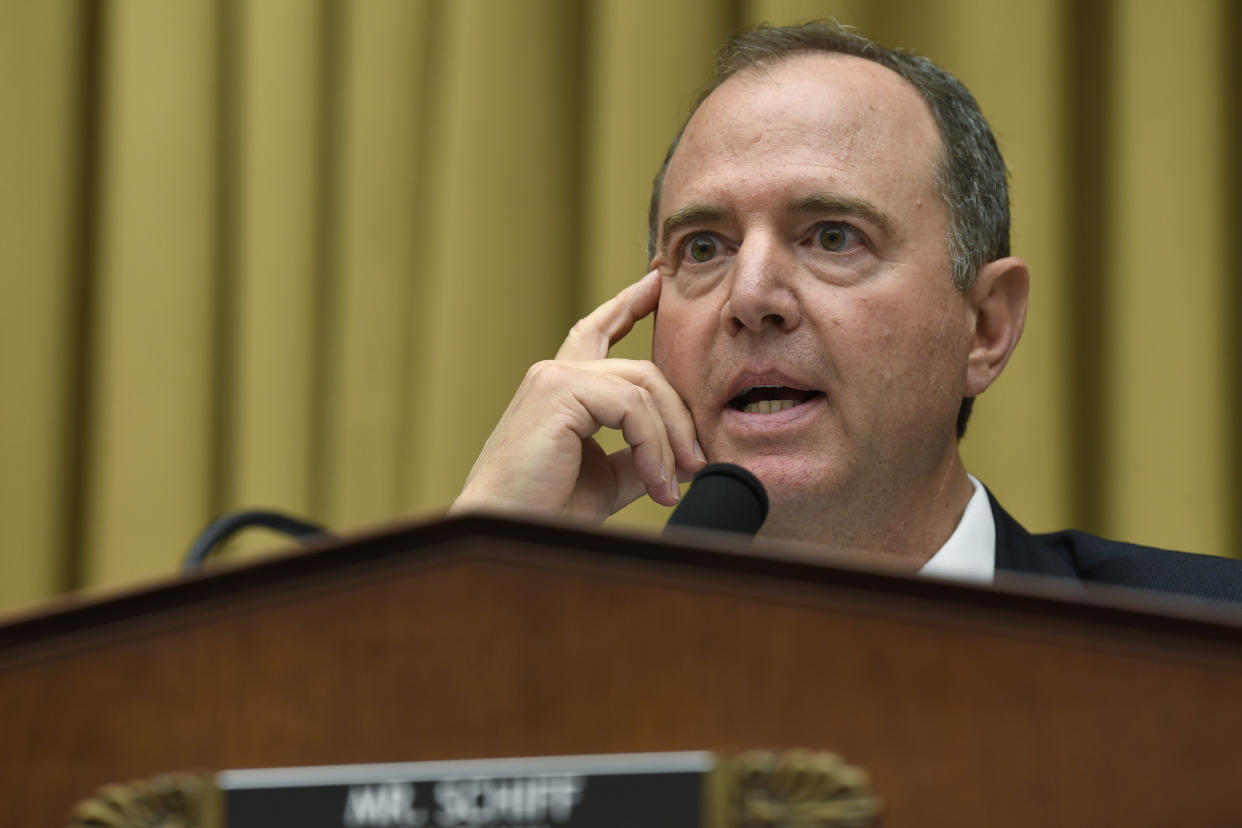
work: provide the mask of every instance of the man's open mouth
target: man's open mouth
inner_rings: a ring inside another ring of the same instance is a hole
[[[819,391],[798,389],[781,386],[754,386],[747,389],[729,401],[731,407],[742,412],[766,414],[775,413],[793,408],[823,394]]]

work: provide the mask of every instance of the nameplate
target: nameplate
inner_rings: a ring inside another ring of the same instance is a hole
[[[587,828],[685,828],[709,825],[707,782],[717,760],[708,751],[330,766],[221,771],[215,779],[227,828]]]

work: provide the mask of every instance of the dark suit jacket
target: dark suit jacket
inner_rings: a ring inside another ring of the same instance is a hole
[[[1099,583],[1136,587],[1186,595],[1242,602],[1242,560],[1172,551],[1107,540],[1078,531],[1068,530],[1045,534],[1030,534],[1001,507],[988,491],[996,529],[996,572],[1010,571],[1076,579],[1088,586]]]

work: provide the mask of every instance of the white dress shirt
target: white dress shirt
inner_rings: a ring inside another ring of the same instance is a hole
[[[954,532],[944,544],[920,570],[919,574],[989,584],[993,582],[995,567],[995,523],[987,494],[982,484],[972,474],[968,476],[974,488],[974,492]]]

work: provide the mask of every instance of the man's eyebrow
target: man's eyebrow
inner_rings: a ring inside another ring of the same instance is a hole
[[[815,194],[800,197],[790,202],[787,208],[789,212],[797,214],[815,214],[828,213],[859,216],[874,224],[887,236],[896,237],[896,233],[893,221],[869,201],[852,197],[826,194]]]
[[[691,205],[673,212],[663,222],[660,240],[660,250],[662,255],[667,258],[670,236],[683,227],[719,222],[730,217],[731,211],[726,209],[709,205]]]

